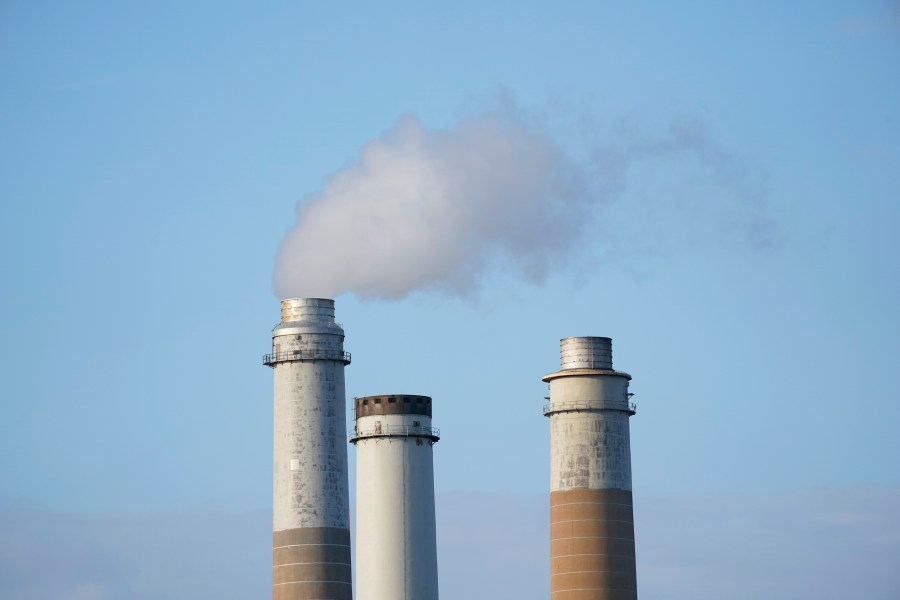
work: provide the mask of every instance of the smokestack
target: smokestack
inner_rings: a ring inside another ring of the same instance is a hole
[[[344,434],[346,430],[344,368],[350,361],[350,355],[343,350],[344,330],[334,321],[334,300],[313,298],[291,298],[281,302],[282,321],[272,330],[273,353],[265,355],[263,362],[274,369],[274,393],[273,600],[352,600],[347,450]]]
[[[551,600],[637,600],[631,473],[629,417],[636,412],[627,389],[631,375],[613,370],[611,339],[603,337],[575,337],[561,339],[561,370],[541,378],[550,385],[550,403],[544,407],[544,414],[550,418],[551,474]]]
[[[357,590],[360,600],[438,600],[438,587],[432,445],[439,440],[439,432],[431,427],[432,399],[426,396],[410,395],[384,395],[355,398],[356,424],[350,440],[357,446],[357,501],[356,544]]]

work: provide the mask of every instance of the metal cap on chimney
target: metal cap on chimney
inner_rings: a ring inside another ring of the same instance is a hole
[[[299,321],[328,321],[333,322],[335,317],[334,299],[310,298],[289,298],[281,301],[281,308],[282,322],[285,323]]]
[[[572,337],[560,339],[561,370],[582,369],[605,369],[612,370],[612,340],[608,337]]]
[[[343,336],[344,332],[340,324],[335,322],[335,305],[333,299],[317,298],[290,298],[281,301],[281,321],[273,330],[273,336],[313,334],[330,334]]]

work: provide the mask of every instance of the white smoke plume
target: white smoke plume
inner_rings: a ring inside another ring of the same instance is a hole
[[[578,244],[600,205],[623,192],[625,173],[631,164],[643,158],[654,160],[667,154],[690,154],[719,172],[725,168],[723,156],[703,135],[685,135],[683,127],[675,129],[662,139],[591,149],[588,164],[574,160],[534,122],[513,114],[493,113],[463,120],[448,130],[429,129],[411,115],[384,134],[363,147],[356,162],[333,175],[321,191],[302,199],[298,206],[298,220],[280,243],[274,275],[274,288],[279,297],[333,297],[348,292],[364,298],[400,299],[417,290],[435,290],[465,296],[477,288],[485,272],[498,263],[537,283]]]

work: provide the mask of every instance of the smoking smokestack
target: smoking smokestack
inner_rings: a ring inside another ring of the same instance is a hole
[[[356,424],[351,440],[357,447],[357,516],[356,539],[357,591],[360,600],[438,600],[438,588],[432,446],[439,438],[437,429],[431,428],[432,402],[431,397],[411,395],[383,395],[355,399]]]
[[[343,350],[344,331],[334,320],[334,300],[314,298],[291,298],[281,302],[282,320],[272,331],[273,351],[264,357],[264,364],[273,368],[275,385],[274,435],[273,546],[273,600],[352,600],[348,480],[345,407],[344,366],[350,363],[350,355]]]
[[[542,377],[550,385],[550,403],[544,407],[544,414],[550,418],[551,469],[551,600],[637,600],[631,473],[629,418],[635,412],[627,389],[631,375],[613,370],[611,339],[602,337],[575,337],[561,339],[561,371]]]

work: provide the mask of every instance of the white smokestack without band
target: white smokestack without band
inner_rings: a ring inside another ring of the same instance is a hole
[[[345,405],[344,366],[350,363],[350,355],[343,350],[344,330],[334,321],[334,300],[314,298],[291,298],[281,302],[282,320],[272,331],[273,353],[265,355],[263,363],[273,368],[275,385],[274,430],[273,548],[273,600],[352,600],[350,531]]]
[[[384,395],[356,398],[354,404],[356,423],[350,439],[357,447],[356,576],[358,600],[438,600],[438,586],[432,446],[439,440],[439,432],[431,427],[432,403],[431,397],[414,395]]]
[[[550,403],[544,407],[544,415],[550,417],[551,474],[551,600],[637,600],[631,473],[629,417],[636,412],[628,391],[630,375],[612,369],[611,339],[603,337],[575,337],[561,339],[561,371],[542,377],[550,385]]]

